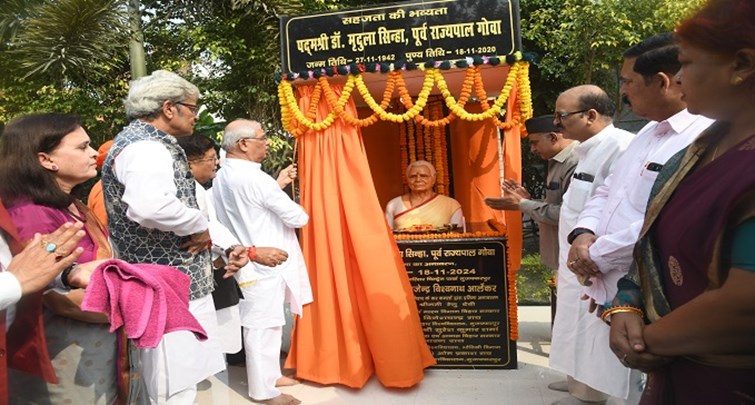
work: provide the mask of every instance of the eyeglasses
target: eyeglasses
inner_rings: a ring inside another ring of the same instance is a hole
[[[577,114],[583,114],[588,111],[590,110],[588,109],[584,109],[586,110],[582,110],[570,112],[555,112],[554,115],[554,120],[559,121],[560,121],[572,115]]]
[[[263,141],[267,141],[267,136],[263,136],[261,137],[253,137],[241,138],[236,141],[239,142],[240,142],[244,140],[254,140]]]
[[[212,157],[197,159],[188,160],[191,162],[202,162],[211,161],[216,163],[220,160],[219,159],[216,155]]]
[[[183,106],[187,108],[191,111],[192,114],[196,115],[198,110],[198,106],[196,104],[192,104],[181,102],[175,102],[174,104]]]

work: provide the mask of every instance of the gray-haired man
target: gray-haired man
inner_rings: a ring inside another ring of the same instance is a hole
[[[207,332],[208,340],[200,343],[189,331],[178,331],[165,334],[157,348],[143,350],[141,356],[148,393],[153,402],[191,404],[195,403],[197,383],[226,368],[217,335],[217,321],[211,293],[213,289],[212,265],[210,261],[208,223],[198,207],[195,195],[195,184],[184,153],[174,137],[191,135],[195,123],[199,93],[196,86],[170,72],[157,71],[132,82],[125,104],[127,115],[133,119],[116,137],[103,167],[103,183],[111,240],[118,257],[129,262],[158,264],[172,266],[191,276],[189,310]]]

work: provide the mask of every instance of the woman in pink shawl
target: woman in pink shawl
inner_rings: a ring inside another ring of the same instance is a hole
[[[77,244],[85,250],[78,259],[82,266],[94,266],[102,260],[112,257],[105,230],[84,205],[73,196],[78,186],[97,175],[95,161],[97,154],[90,146],[90,139],[77,117],[61,114],[35,114],[14,119],[5,128],[0,146],[0,195],[22,240],[30,240],[35,233],[48,234],[67,222],[83,222],[86,235]],[[8,334],[10,340],[20,342],[20,347],[11,352],[10,356],[34,355],[51,364],[42,377],[14,370],[9,373],[10,401],[38,403],[110,404],[118,400],[125,400],[125,395],[118,395],[119,382],[117,368],[124,365],[118,358],[118,338],[109,332],[108,318],[103,314],[82,311],[79,306],[84,295],[84,289],[71,289],[65,270],[57,283],[53,283],[43,296],[23,297],[27,302],[19,304],[19,313]],[[34,336],[44,336],[43,340],[32,345],[28,343],[35,328],[43,328],[45,333],[34,333]],[[42,326],[37,320],[41,310]]]

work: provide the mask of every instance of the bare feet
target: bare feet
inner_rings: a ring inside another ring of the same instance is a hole
[[[282,376],[276,380],[276,384],[275,385],[276,387],[289,386],[300,384],[301,383],[297,380],[291,377],[287,376]]]
[[[276,397],[267,400],[259,401],[260,403],[268,405],[297,405],[301,403],[301,401],[290,395],[282,393],[282,394]]]

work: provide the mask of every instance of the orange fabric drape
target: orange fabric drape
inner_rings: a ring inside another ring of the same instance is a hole
[[[503,132],[504,168],[504,177],[514,179],[521,184],[522,180],[522,170],[521,129],[518,125]],[[520,266],[523,246],[523,236],[522,213],[517,211],[504,211],[505,219],[505,223],[507,227],[507,246],[508,250],[507,259],[510,272],[519,270]],[[506,112],[507,122],[514,116],[514,112],[520,101],[520,95],[518,89],[518,84],[515,84],[506,106]]]
[[[418,383],[423,377],[423,369],[435,363],[424,337],[407,274],[377,198],[359,129],[337,120],[334,125],[322,132],[309,131],[299,138],[299,165],[301,184],[301,203],[310,216],[310,223],[302,229],[301,243],[314,295],[314,302],[304,307],[303,316],[297,320],[286,366],[297,369],[297,377],[323,384],[337,383],[352,387],[362,387],[374,371],[382,384],[389,387],[409,387]],[[298,88],[300,109],[307,112],[312,86]],[[322,120],[330,110],[323,99],[318,107],[317,120]],[[351,99],[345,108],[356,116],[355,104]],[[342,86],[333,86],[337,94]]]

